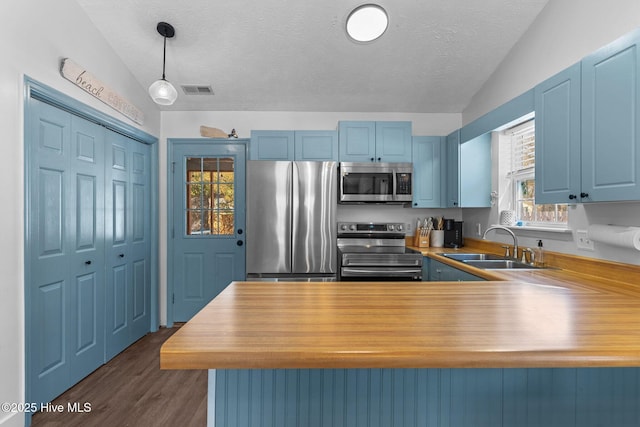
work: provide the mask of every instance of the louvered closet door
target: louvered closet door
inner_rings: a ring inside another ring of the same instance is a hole
[[[27,343],[29,402],[48,402],[102,364],[104,360],[104,249],[103,241],[104,219],[104,128],[42,102],[31,99],[29,113],[30,127],[27,131],[29,171],[27,186],[27,233],[30,268],[26,285]]]
[[[149,147],[112,131],[107,131],[106,178],[107,186],[105,203],[106,207],[106,316],[106,359],[110,359],[150,330],[150,193],[150,156]]]

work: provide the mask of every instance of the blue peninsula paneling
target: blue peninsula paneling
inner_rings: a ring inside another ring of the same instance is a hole
[[[271,370],[210,370],[209,426],[310,427],[406,427],[410,426],[437,427],[554,427],[594,427],[598,426],[625,427],[640,427],[640,368],[531,368],[489,369],[462,368],[458,369],[293,369]]]

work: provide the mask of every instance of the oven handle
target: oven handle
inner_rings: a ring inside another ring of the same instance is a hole
[[[422,273],[421,269],[410,268],[412,269],[400,269],[396,268],[387,270],[383,270],[377,269],[378,270],[343,267],[341,270],[341,275],[346,277],[361,276],[386,276],[390,277],[401,276],[413,275]]]

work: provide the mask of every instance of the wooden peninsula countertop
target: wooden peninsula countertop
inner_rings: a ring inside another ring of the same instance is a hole
[[[485,282],[335,282],[331,283],[259,282],[234,282],[170,338],[161,348],[161,369],[375,368],[617,367],[622,366],[640,366],[640,295],[635,287],[624,288],[604,279],[562,270],[545,270],[537,273],[526,272],[508,273]]]

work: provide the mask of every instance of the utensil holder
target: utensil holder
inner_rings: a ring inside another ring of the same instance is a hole
[[[444,230],[432,230],[430,234],[430,245],[433,247],[443,247],[444,245]]]

